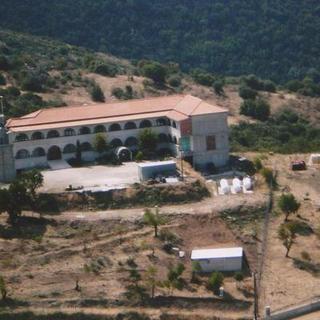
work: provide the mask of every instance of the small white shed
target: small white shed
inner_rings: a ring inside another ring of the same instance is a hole
[[[138,174],[141,181],[144,181],[153,178],[158,175],[162,175],[166,176],[171,175],[175,175],[176,173],[176,162],[171,160],[169,161],[159,161],[155,162],[139,163],[138,166]]]
[[[233,248],[206,249],[201,249],[193,250],[191,254],[191,260],[199,262],[202,272],[225,271],[239,271],[242,269],[243,255],[243,247],[235,247]]]

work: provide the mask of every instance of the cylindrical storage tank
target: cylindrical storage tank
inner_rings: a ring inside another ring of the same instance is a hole
[[[244,188],[247,190],[250,190],[252,187],[252,183],[251,178],[247,177],[245,177],[243,181]]]
[[[131,152],[128,148],[121,146],[115,150],[115,153],[119,160],[123,162],[130,161],[132,160]]]
[[[224,194],[226,194],[230,192],[230,187],[227,180],[226,179],[222,179],[220,182],[221,190]]]
[[[234,192],[238,193],[241,192],[241,182],[238,178],[234,178],[233,181],[233,188]]]

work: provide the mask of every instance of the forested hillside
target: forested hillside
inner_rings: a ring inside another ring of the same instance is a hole
[[[310,68],[320,69],[320,3],[316,0],[301,1],[297,0],[245,0],[241,1],[227,0],[119,0],[54,0],[0,0],[0,26],[11,29],[57,38],[72,44],[81,45],[97,50],[110,52],[118,56],[134,59],[148,58],[163,61],[174,61],[180,63],[183,69],[202,68],[215,73],[226,75],[240,75],[254,73],[261,77],[279,81],[303,78]]]

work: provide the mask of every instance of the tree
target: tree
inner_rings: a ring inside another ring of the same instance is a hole
[[[216,293],[218,292],[220,288],[223,283],[224,279],[223,274],[219,272],[213,272],[210,277],[208,283],[208,289],[214,291],[212,292]]]
[[[155,290],[158,283],[157,278],[156,280],[157,274],[157,268],[153,266],[149,266],[146,272],[146,278],[147,284],[150,289],[151,293],[151,298],[153,299],[155,295]]]
[[[149,152],[154,152],[156,148],[158,140],[157,134],[149,128],[145,128],[139,133],[138,140],[139,147],[142,151]]]
[[[285,215],[285,221],[287,221],[290,214],[294,213],[298,211],[300,207],[300,203],[296,200],[293,194],[289,193],[290,194],[282,194],[279,199],[278,201],[278,205],[281,210]]]
[[[82,158],[82,154],[81,145],[79,140],[77,140],[76,145],[76,160],[78,164],[81,164]]]
[[[213,88],[216,94],[220,96],[223,95],[224,95],[224,81],[220,79],[216,80],[215,80],[213,84]]]
[[[0,278],[0,293],[3,301],[4,300],[5,300],[7,296],[7,290],[4,278],[1,275]]]
[[[105,98],[104,94],[102,90],[98,84],[95,83],[91,86],[90,90],[90,94],[93,101],[98,102],[105,102]]]
[[[200,263],[197,261],[193,261],[192,264],[192,276],[191,281],[194,282],[197,280],[196,274],[201,272],[202,270]]]
[[[151,79],[157,84],[162,85],[165,83],[166,73],[166,68],[161,64],[157,62],[146,62],[142,67],[142,72],[144,76]]]
[[[184,265],[181,263],[179,263],[179,264],[175,266],[171,266],[168,271],[167,278],[166,282],[165,280],[165,285],[169,290],[176,289],[180,290],[182,289],[184,284],[183,281],[182,275],[185,269]]]
[[[33,202],[35,202],[37,198],[36,190],[43,186],[44,179],[43,176],[40,171],[36,170],[37,169],[33,169],[29,171],[22,174],[20,178],[21,183],[23,184],[26,189],[27,193],[30,197]]]
[[[264,178],[269,187],[273,189],[277,188],[277,182],[276,177],[273,172],[272,169],[265,167],[263,167],[260,171],[261,174]]]
[[[278,235],[283,244],[287,251],[285,257],[289,257],[289,253],[296,237],[296,232],[297,232],[295,224],[288,223],[284,223],[279,227],[278,231]]]
[[[258,94],[256,90],[254,90],[247,86],[243,85],[239,87],[239,96],[243,99],[245,100],[248,99],[254,100]]]
[[[269,103],[262,99],[255,100],[251,99],[246,99],[241,103],[240,110],[240,114],[247,115],[245,116],[250,116],[261,121],[265,121],[269,118],[270,114],[270,107]]]
[[[108,145],[106,135],[102,133],[97,133],[94,138],[93,145],[93,149],[100,154],[101,154],[107,151],[108,149]]]
[[[158,237],[158,227],[161,225],[165,224],[166,220],[162,217],[160,216],[158,207],[156,207],[155,212],[154,214],[150,209],[146,209],[143,217],[143,221],[150,226],[154,227],[154,236],[157,237]]]

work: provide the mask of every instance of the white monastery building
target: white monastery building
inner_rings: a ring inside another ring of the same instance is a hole
[[[196,97],[189,95],[174,95],[161,97],[89,105],[42,109],[22,117],[9,119],[2,130],[2,139],[0,151],[0,167],[3,171],[0,175],[0,180],[6,180],[4,171],[8,170],[8,157],[3,164],[4,155],[12,154],[12,164],[11,169],[15,171],[37,167],[48,167],[48,161],[63,159],[67,160],[75,157],[77,146],[81,148],[83,160],[92,161],[97,157],[92,146],[96,133],[105,133],[108,141],[114,149],[123,146],[132,151],[138,150],[138,133],[145,128],[151,128],[158,136],[158,148],[169,148],[174,155],[179,155],[183,149],[183,156],[193,164],[201,167],[213,162],[217,167],[225,165],[229,157],[229,150],[227,116],[227,111],[217,106],[212,105]]]

